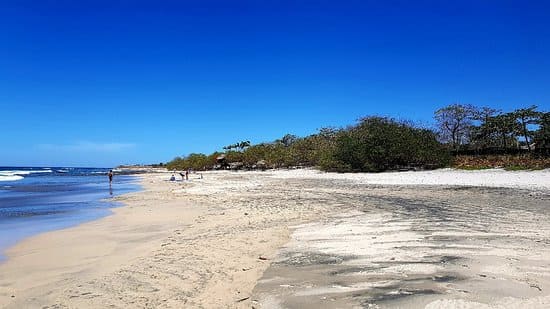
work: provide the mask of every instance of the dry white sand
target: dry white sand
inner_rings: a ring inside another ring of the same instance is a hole
[[[448,170],[374,174],[344,174],[322,173],[311,170],[258,172],[207,172],[201,180],[193,173],[189,182],[167,182],[171,173],[152,173],[141,176],[145,191],[117,198],[128,206],[114,209],[114,215],[69,229],[47,233],[28,239],[8,250],[6,263],[0,264],[0,308],[229,308],[276,307],[279,301],[274,294],[271,302],[262,302],[253,289],[272,261],[279,263],[285,259],[285,254],[299,248],[304,252],[316,252],[331,256],[357,255],[347,266],[360,268],[378,259],[392,256],[396,261],[409,259],[408,251],[394,248],[397,241],[410,246],[445,238],[460,237],[456,245],[437,249],[439,254],[470,255],[472,246],[482,248],[487,254],[474,260],[479,264],[463,275],[511,273],[492,283],[506,292],[482,291],[479,297],[436,297],[410,303],[418,307],[474,308],[478,304],[492,308],[514,308],[538,303],[547,305],[547,280],[550,263],[548,252],[548,208],[540,208],[539,221],[534,210],[508,206],[518,202],[518,194],[511,200],[505,200],[506,207],[497,208],[502,201],[495,201],[496,194],[473,190],[464,194],[475,198],[460,206],[461,214],[473,213],[468,219],[482,227],[485,219],[500,222],[497,230],[467,229],[443,224],[437,232],[429,230],[430,238],[413,227],[429,228],[428,217],[405,212],[396,214],[395,208],[380,209],[382,199],[390,197],[399,204],[399,198],[415,196],[424,201],[442,201],[447,193],[459,199],[461,193],[420,187],[409,189],[398,185],[452,185],[527,188],[525,195],[548,206],[548,200],[544,198],[550,188],[550,171],[512,172],[496,170],[468,172]],[[453,266],[398,262],[368,274],[391,277],[385,283],[381,280],[356,280],[352,283],[330,286],[317,285],[308,289],[289,289],[309,300],[318,299],[334,291],[343,290],[368,293],[404,274],[431,276],[441,271],[460,272]],[[503,229],[519,227],[510,233],[517,242],[499,242],[497,246],[486,243],[491,235],[502,236]],[[476,214],[470,211],[480,205],[507,213],[503,216],[496,215],[491,211]],[[344,307],[354,303],[356,298],[335,301],[333,308]],[[478,277],[482,289],[489,277]],[[524,285],[508,284],[526,278]],[[517,224],[509,218],[522,216]],[[293,233],[292,241],[279,251]],[[376,243],[371,237],[382,237]],[[530,225],[529,232],[520,230]],[[393,185],[387,188],[373,185]],[[379,197],[378,201],[368,191]]]
[[[471,171],[441,170],[437,171],[376,174],[342,174],[322,173],[310,170],[295,170],[278,173],[275,177],[288,180],[292,179],[315,180],[316,192],[331,193],[332,199],[355,205],[350,209],[315,222],[296,226],[290,242],[284,246],[255,289],[254,296],[261,308],[514,308],[550,308],[550,181],[548,171],[526,172],[511,172],[499,170]],[[472,188],[471,185],[488,188]]]
[[[501,169],[473,170],[440,169],[431,171],[418,171],[375,173],[358,173],[354,174],[336,173],[328,173],[310,169],[297,169],[293,170],[279,171],[273,176],[279,178],[298,178],[321,179],[344,180],[352,181],[356,183],[367,184],[392,185],[438,185],[461,186],[500,187],[509,188],[550,190],[550,169],[531,171],[508,171]]]

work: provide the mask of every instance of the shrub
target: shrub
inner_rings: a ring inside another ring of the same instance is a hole
[[[393,119],[381,117],[368,117],[360,120],[359,124],[340,131],[337,135],[333,153],[324,158],[320,168],[331,171],[376,172],[404,167],[436,168],[447,165],[450,161],[450,155],[437,140],[434,133],[426,129],[415,127],[409,123],[399,122]]]

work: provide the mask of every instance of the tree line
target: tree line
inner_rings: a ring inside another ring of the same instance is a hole
[[[548,150],[550,146],[550,112],[539,111],[537,106],[522,108],[509,112],[504,112],[493,108],[459,104],[453,104],[435,111],[435,118],[438,128],[438,132],[441,142],[446,144],[456,153],[484,154],[499,153],[516,153],[524,150],[528,152],[534,151],[548,155]]]
[[[490,108],[459,104],[453,104],[435,111],[436,128],[426,128],[408,121],[402,121],[387,117],[371,116],[359,119],[356,124],[341,128],[323,128],[314,134],[304,137],[288,134],[277,140],[253,145],[247,140],[223,147],[224,152],[215,152],[209,155],[196,153],[176,158],[166,164],[167,169],[184,170],[188,169],[203,170],[218,168],[251,169],[294,167],[310,167],[314,166],[326,171],[351,172],[377,172],[395,169],[429,169],[448,166],[455,155],[462,151],[476,151],[480,153],[485,151],[520,149],[527,151],[546,149],[546,156],[550,143],[550,117],[548,112],[541,112],[534,106],[506,113]]]

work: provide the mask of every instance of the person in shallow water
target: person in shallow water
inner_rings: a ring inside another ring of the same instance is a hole
[[[113,179],[113,172],[111,169],[108,174],[109,182],[109,184],[111,184]]]

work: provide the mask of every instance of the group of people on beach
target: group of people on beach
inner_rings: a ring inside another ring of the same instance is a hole
[[[190,170],[186,170],[185,172],[180,172],[179,175],[183,178],[180,180],[189,180],[189,176]],[[113,179],[113,170],[109,170],[108,174],[107,174],[109,179],[109,183],[111,186]],[[176,181],[175,173],[173,173],[170,178],[169,180],[172,181]],[[202,178],[202,173],[200,176],[201,180]]]
[[[189,170],[184,171],[186,172],[180,172],[179,175],[183,178],[180,180],[184,181],[182,180],[189,180]],[[175,175],[174,172],[170,178],[170,181],[176,181]]]
[[[191,170],[189,169],[184,172],[180,172],[178,173],[181,177],[182,178],[181,181],[187,180],[188,182],[189,178],[189,174],[191,173]],[[169,180],[172,181],[176,181],[175,170],[174,170]],[[202,174],[203,173],[199,174],[199,178],[201,179],[203,178]]]

